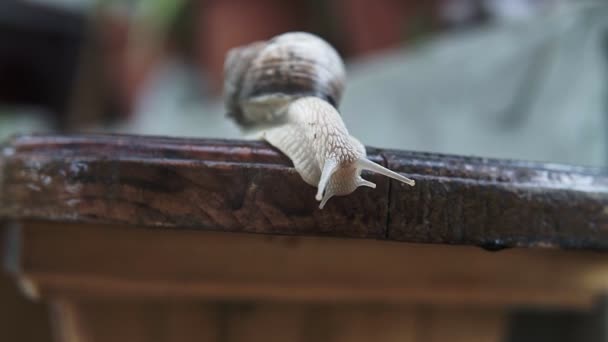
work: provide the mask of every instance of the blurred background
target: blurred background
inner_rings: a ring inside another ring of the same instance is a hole
[[[241,138],[239,128],[226,117],[221,97],[223,62],[227,49],[288,31],[299,30],[317,33],[335,46],[347,63],[348,80],[341,110],[349,131],[367,145],[379,147],[577,164],[605,167],[608,163],[608,66],[608,5],[605,1],[559,0],[291,0],[1,0],[0,13],[0,142],[14,134],[34,132],[113,132],[196,137]],[[51,334],[45,306],[21,298],[9,279],[0,279],[0,305],[11,310],[0,310],[2,336],[16,336],[25,341],[47,341]],[[565,311],[543,314],[533,326],[547,329],[555,342],[568,331],[575,320],[585,318]],[[538,317],[526,311],[518,316],[526,321],[511,330],[515,336]]]
[[[24,132],[114,132],[197,137],[240,138],[242,132],[226,117],[221,98],[223,60],[227,49],[288,31],[301,30],[316,33],[334,45],[347,61],[348,81],[341,111],[352,134],[369,146],[603,166],[607,164],[606,117],[607,6],[604,1],[562,0],[375,0],[373,5],[364,0],[130,0],[3,0],[0,4],[0,76],[0,139]]]

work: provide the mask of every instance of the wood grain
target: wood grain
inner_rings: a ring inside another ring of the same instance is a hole
[[[594,252],[541,249],[512,249],[499,252],[488,252],[475,247],[408,244],[359,239],[345,239],[310,237],[283,237],[253,234],[206,232],[191,230],[164,230],[102,225],[57,224],[27,222],[15,233],[21,236],[11,241],[21,244],[10,268],[19,278],[28,279],[42,298],[136,298],[152,300],[160,298],[189,299],[258,300],[278,301],[282,300],[336,302],[420,303],[450,305],[476,305],[480,307],[508,307],[520,305],[571,307],[590,307],[595,297],[608,291],[608,255]]]
[[[289,234],[328,235],[351,237],[382,238],[386,235],[388,181],[382,177],[372,176],[372,180],[378,184],[377,189],[360,189],[353,196],[337,198],[324,210],[318,210],[318,202],[314,201],[315,189],[303,182],[285,157],[261,142],[197,140],[123,136],[62,137],[19,137],[4,149],[3,175],[0,181],[0,215],[14,219],[33,218],[57,221],[110,223],[247,232]],[[382,162],[374,151],[370,150],[371,159]]]
[[[115,135],[86,135],[82,136],[19,136],[5,145],[0,162],[0,217],[13,220],[38,219],[61,222],[100,223],[237,232],[369,238],[411,242],[477,245],[492,250],[508,247],[553,247],[604,250],[608,248],[608,178],[602,170],[573,166],[383,150],[367,148],[371,158],[416,179],[417,185],[411,188],[376,175],[364,175],[379,185],[377,189],[359,189],[351,195],[332,199],[324,210],[318,210],[313,188],[304,183],[285,157],[263,142],[192,139]]]
[[[608,245],[608,177],[599,170],[574,166],[476,158],[429,154],[422,158],[419,154],[400,151],[386,151],[381,154],[386,158],[389,168],[406,173],[417,181],[417,186],[412,188],[396,183],[391,184],[388,232],[389,239],[403,241],[477,245],[494,250],[506,247],[548,247],[606,249]]]

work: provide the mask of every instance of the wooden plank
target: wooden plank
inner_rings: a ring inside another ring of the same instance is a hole
[[[116,135],[86,135],[82,136],[23,136],[14,139],[5,146],[0,161],[0,216],[17,220],[34,219],[88,223],[108,223],[169,228],[178,227],[205,230],[298,235],[322,235],[382,239],[421,243],[471,244],[493,249],[513,246],[530,247],[558,246],[565,248],[606,249],[608,244],[608,178],[601,170],[571,166],[368,149],[372,159],[401,171],[417,180],[417,186],[413,188],[391,183],[382,177],[365,175],[379,185],[377,189],[359,189],[349,196],[332,199],[324,210],[318,210],[313,188],[304,183],[286,158],[263,142],[168,138]]]
[[[133,224],[160,227],[184,227],[213,230],[289,234],[329,235],[353,237],[384,238],[388,203],[388,182],[384,177],[371,176],[378,189],[362,189],[352,196],[337,198],[327,210],[318,210],[318,202],[314,201],[315,189],[303,182],[284,156],[260,142],[197,140],[121,136],[93,136],[89,137],[20,137],[4,150],[4,174],[0,180],[0,217],[33,218],[61,221]],[[371,150],[371,159],[381,162],[380,158]]]
[[[0,273],[0,338],[4,341],[38,341],[42,342],[51,341],[51,331],[50,322],[48,316],[48,309],[45,303],[34,303],[30,301],[20,292],[12,279],[6,275]]]
[[[476,310],[460,308],[430,308],[419,314],[419,323],[422,328],[419,334],[419,341],[432,342],[441,342],[445,341],[458,342],[496,342],[503,341],[506,334],[507,322],[507,313],[503,310],[480,309]]]
[[[60,324],[61,342],[99,342],[112,340],[131,341],[166,341],[179,342],[202,341],[263,342],[304,341],[348,342],[369,341],[395,342],[436,341],[497,342],[502,340],[504,335],[504,314],[500,311],[483,309],[447,308],[364,304],[352,305],[326,304],[233,302],[229,303],[195,302],[176,302],[104,301],[58,302],[56,319]]]
[[[192,230],[165,230],[99,225],[58,224],[28,222],[17,232],[22,238],[11,240],[20,245],[9,269],[20,279],[27,279],[34,292],[45,298],[67,297],[82,298],[100,297],[115,298],[187,298],[245,300],[299,300],[343,302],[417,303],[490,306],[543,305],[563,307],[588,307],[596,296],[608,289],[608,255],[594,252],[544,249],[511,249],[498,252],[488,252],[475,247],[407,244],[372,240],[307,237],[285,237],[251,234],[204,232]]]
[[[382,306],[372,305],[349,306],[329,307],[325,312],[312,312],[316,317],[316,326],[312,324],[311,334],[316,334],[307,340],[312,341],[351,342],[379,341],[386,342],[416,342],[420,334],[420,330],[426,328],[420,325],[419,314],[417,308],[412,306],[400,306],[388,305]]]
[[[479,245],[491,249],[499,249],[509,246],[605,249],[608,232],[608,178],[598,170],[572,166],[439,155],[428,154],[424,159],[419,154],[399,151],[384,151],[383,155],[392,169],[407,173],[417,180],[417,186],[412,188],[396,183],[391,184],[389,239],[420,242]]]
[[[303,304],[297,305],[287,305],[248,303],[232,303],[230,304],[218,305],[218,326],[219,334],[225,341],[248,341],[252,342],[281,341],[293,341],[308,340],[302,337],[315,334],[320,326],[313,324],[314,319],[310,314],[317,311]]]
[[[4,341],[41,341],[39,342],[51,341],[50,330],[50,326],[48,316],[48,309],[45,303],[33,303],[24,295],[16,285],[13,279],[0,269],[0,338]],[[4,248],[10,243],[5,240],[7,234],[5,234],[5,225],[0,220],[0,257],[13,252]],[[3,261],[10,262],[7,257]]]
[[[379,341],[388,342],[396,341],[403,342],[415,341],[419,329],[416,308],[412,306],[361,304],[356,305],[342,304],[290,304],[282,303],[260,304],[247,303],[225,308],[221,314],[223,326],[228,327],[224,335],[225,339],[231,341],[316,341],[339,342]]]
[[[143,342],[156,341],[188,342],[201,341],[219,341],[219,334],[216,306],[207,304],[182,302],[176,303],[168,302],[116,301],[112,302],[91,300],[93,301],[76,302],[60,300],[54,302],[54,318],[57,323],[57,340],[63,342],[94,342],[117,341]]]

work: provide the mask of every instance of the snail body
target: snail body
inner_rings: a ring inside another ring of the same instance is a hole
[[[365,148],[358,140],[350,135],[337,109],[344,88],[345,74],[343,62],[336,51],[322,39],[311,34],[297,32],[280,35],[266,42],[258,42],[231,50],[228,54],[225,65],[225,82],[224,89],[226,104],[230,116],[244,128],[260,127],[261,137],[277,148],[291,159],[296,170],[305,182],[317,187],[316,200],[320,202],[321,210],[331,197],[350,194],[360,186],[375,188],[375,184],[360,177],[363,169],[375,172],[414,186],[413,180],[367,160]]]

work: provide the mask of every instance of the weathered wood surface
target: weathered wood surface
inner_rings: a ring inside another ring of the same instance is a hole
[[[564,248],[608,249],[608,174],[602,170],[569,165],[551,164],[404,152],[400,151],[382,151],[382,155],[391,169],[412,174],[418,183],[413,192],[401,184],[393,182],[389,202],[388,238],[393,240],[457,244],[475,244],[490,249],[498,249],[509,246],[558,246]]]
[[[322,211],[314,199],[315,189],[302,181],[287,158],[263,142],[168,138],[116,135],[89,135],[85,136],[21,136],[5,144],[0,161],[0,217],[11,219],[39,219],[57,221],[122,224],[159,227],[174,227],[221,231],[373,238],[425,243],[470,244],[493,248],[513,246],[556,246],[567,248],[608,249],[608,176],[599,170],[572,166],[369,149],[371,159],[400,171],[417,181],[416,187],[407,187],[375,175],[363,175],[379,185],[376,189],[359,189],[350,196],[333,198]]]
[[[58,221],[117,223],[150,226],[207,229],[227,231],[292,234],[327,234],[340,236],[382,238],[385,234],[388,200],[388,180],[375,176],[372,180],[378,183],[378,189],[363,190],[352,196],[335,200],[328,210],[318,210],[318,202],[314,201],[315,189],[303,182],[286,157],[262,142],[203,140],[106,135],[75,137],[28,136],[15,139],[4,150],[5,161],[0,202],[0,215],[16,218],[34,218]],[[376,153],[372,152],[375,161],[383,160]]]

